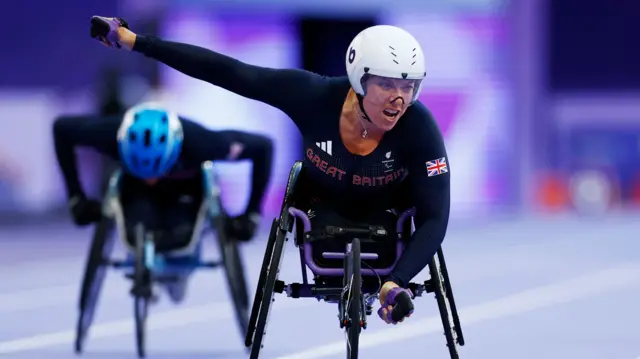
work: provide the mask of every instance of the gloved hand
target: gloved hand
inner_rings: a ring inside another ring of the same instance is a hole
[[[118,32],[118,28],[123,27],[127,29],[129,28],[127,22],[120,18],[111,18],[96,16],[92,16],[91,21],[90,36],[107,46],[110,47],[116,46],[118,48],[122,47],[118,40],[120,40]]]
[[[260,215],[254,212],[250,212],[239,216],[233,217],[228,218],[226,224],[226,230],[227,234],[233,239],[241,241],[248,241],[252,239],[255,233],[259,226],[260,222]]]
[[[102,207],[99,201],[88,199],[83,196],[79,195],[71,198],[68,203],[73,221],[76,225],[85,226],[100,220],[102,215]]]
[[[401,288],[395,282],[388,281],[382,286],[379,297],[381,304],[378,314],[380,318],[389,324],[396,324],[411,316],[413,312],[414,308],[411,298],[411,292],[407,289]]]

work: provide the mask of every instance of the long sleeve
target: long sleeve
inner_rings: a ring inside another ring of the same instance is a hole
[[[116,138],[117,130],[121,121],[121,116],[104,117],[82,116],[65,116],[55,119],[53,126],[53,134],[56,157],[66,185],[68,196],[84,195],[83,189],[80,183],[77,166],[75,152],[75,147],[90,147],[105,155],[115,158],[117,158],[117,145]]]
[[[450,209],[450,169],[442,135],[430,113],[425,108],[425,117],[428,116],[428,121],[420,122],[426,124],[415,127],[411,134],[411,138],[418,139],[411,147],[412,160],[408,168],[409,174],[407,180],[416,210],[414,221],[416,229],[402,255],[388,279],[403,287],[429,264],[444,240],[448,225]]]
[[[317,94],[318,85],[323,84],[326,78],[310,72],[298,69],[275,69],[250,65],[222,54],[197,46],[181,43],[162,40],[155,37],[138,35],[133,50],[159,61],[187,75],[225,89],[241,96],[268,104],[279,109],[291,117],[295,121],[300,121],[301,116],[295,116],[308,102],[309,98]],[[298,127],[306,124],[296,123]]]

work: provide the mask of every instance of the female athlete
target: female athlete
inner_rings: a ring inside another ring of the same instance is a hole
[[[310,212],[313,226],[322,223],[330,224],[341,218],[353,221],[367,221],[402,203],[416,207],[415,224],[416,230],[390,276],[386,278],[380,292],[380,318],[395,325],[388,314],[395,304],[386,299],[406,287],[410,280],[426,267],[441,245],[448,225],[450,201],[450,180],[449,165],[441,132],[428,109],[418,99],[426,73],[422,49],[414,37],[402,29],[391,26],[376,26],[365,29],[354,38],[346,54],[347,77],[326,77],[298,69],[273,69],[254,66],[201,47],[162,40],[155,37],[138,35],[129,30],[126,22],[118,18],[92,17],[91,36],[107,46],[132,50],[157,60],[187,75],[223,88],[244,97],[263,102],[281,110],[293,120],[301,132],[304,142],[309,194],[313,199]]]

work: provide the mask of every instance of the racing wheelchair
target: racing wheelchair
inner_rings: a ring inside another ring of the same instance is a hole
[[[371,315],[382,283],[381,277],[390,273],[401,254],[406,240],[413,233],[411,217],[415,214],[414,208],[406,210],[399,215],[391,242],[374,244],[378,238],[389,237],[383,226],[364,226],[349,228],[330,226],[323,228],[312,228],[308,214],[296,207],[297,189],[303,179],[304,168],[301,161],[297,161],[291,169],[280,216],[273,220],[250,317],[245,346],[250,349],[250,359],[257,359],[262,348],[270,308],[275,293],[283,293],[292,298],[311,297],[338,305],[339,326],[346,331],[346,344],[347,359],[356,359],[358,355],[359,334],[367,327],[367,316]],[[420,284],[411,282],[408,286],[409,292],[400,292],[395,299],[396,305],[391,316],[396,322],[412,310],[412,299],[425,293],[434,293],[438,306],[449,352],[452,359],[459,359],[458,347],[465,344],[442,250],[440,248],[429,265],[430,279]],[[288,234],[293,232],[295,245],[299,248],[303,282],[286,284],[278,278]],[[315,245],[326,238],[344,248],[337,252],[329,252]],[[307,277],[307,267],[313,273],[314,284],[310,284]],[[379,261],[380,257],[386,257],[386,261]]]
[[[127,278],[131,279],[133,283],[130,293],[133,297],[137,353],[139,357],[145,357],[145,325],[148,313],[148,308],[154,299],[152,288],[154,284],[169,283],[176,280],[178,275],[198,269],[224,267],[225,276],[233,302],[236,320],[243,337],[248,327],[248,317],[249,299],[246,282],[237,242],[224,233],[226,215],[221,205],[220,192],[213,170],[212,161],[202,163],[201,170],[204,188],[202,201],[190,240],[184,247],[165,252],[157,250],[153,235],[144,231],[143,225],[136,225],[135,242],[127,241],[123,213],[120,200],[120,190],[123,174],[119,169],[111,176],[102,209],[102,219],[97,223],[87,260],[79,298],[79,317],[77,321],[75,345],[76,354],[82,352],[95,312],[100,292],[108,267],[125,270]],[[203,261],[201,254],[202,238],[206,228],[214,230],[220,253],[220,261]],[[129,253],[125,259],[111,259],[114,242],[112,234],[115,226],[120,240]]]

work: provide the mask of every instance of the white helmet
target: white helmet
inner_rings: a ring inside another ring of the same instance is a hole
[[[367,74],[391,78],[419,80],[412,101],[416,100],[420,93],[422,86],[422,80],[426,75],[424,55],[421,47],[417,40],[408,32],[398,27],[387,25],[378,25],[363,30],[353,39],[347,51],[345,60],[348,76],[352,87],[357,94],[364,96],[365,92],[362,81],[363,77]]]

